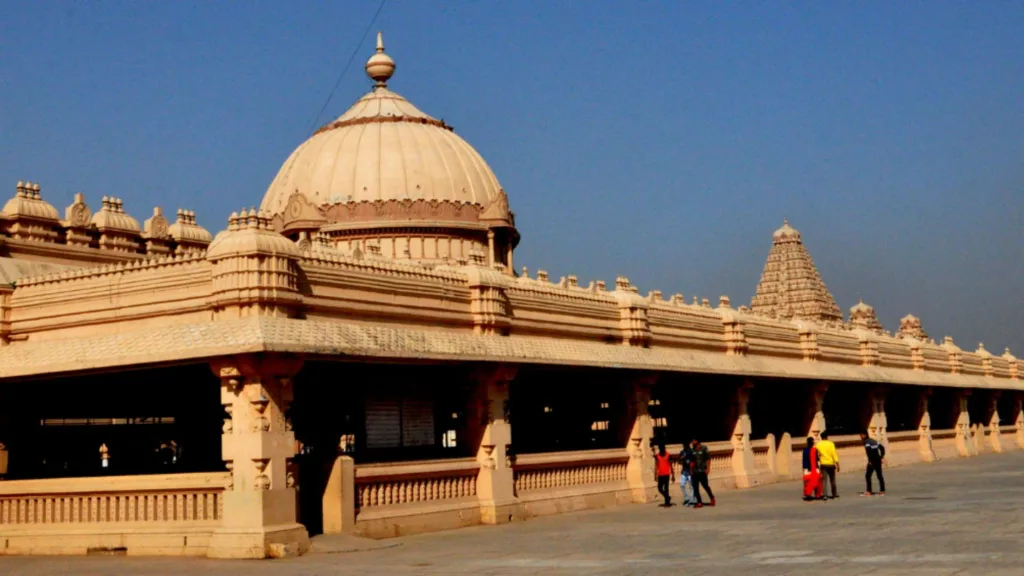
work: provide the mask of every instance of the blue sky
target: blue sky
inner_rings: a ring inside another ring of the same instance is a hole
[[[775,230],[786,216],[801,232],[826,282],[845,312],[860,297],[875,306],[888,329],[907,313],[917,314],[933,337],[952,335],[965,350],[982,341],[995,353],[1009,345],[1024,358],[1024,226],[1024,4],[1017,2],[578,2],[388,0],[376,24],[399,68],[389,85],[427,113],[447,121],[485,157],[509,195],[523,239],[515,261],[555,277],[576,273],[583,282],[626,275],[641,289],[750,302]],[[62,209],[79,190],[95,208],[103,194],[121,196],[128,211],[143,220],[155,205],[192,208],[211,231],[222,229],[231,210],[257,204],[285,157],[318,126],[339,115],[371,86],[361,67],[373,48],[370,34],[323,115],[316,117],[379,2],[20,2],[1,0],[0,11],[6,31],[0,38],[0,184],[13,194],[17,179],[40,181],[44,197]]]

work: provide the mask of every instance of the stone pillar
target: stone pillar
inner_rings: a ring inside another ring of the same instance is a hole
[[[987,405],[988,419],[986,424],[989,432],[988,441],[988,448],[995,452],[1000,453],[1004,451],[1001,442],[1000,419],[998,408],[998,404],[1000,397],[1000,391],[996,390],[992,390],[989,394]]]
[[[776,459],[776,474],[781,478],[792,478],[793,470],[792,471],[793,448],[792,438],[789,432],[784,432],[780,438]]]
[[[750,443],[751,423],[748,411],[749,396],[754,384],[748,380],[738,386],[734,396],[732,409],[735,416],[735,422],[731,440],[733,448],[732,466],[738,488],[744,488],[754,486],[760,483],[757,478],[753,450]]]
[[[297,523],[296,497],[293,475],[288,472],[289,461],[295,454],[295,438],[286,414],[292,399],[291,379],[301,366],[298,362],[252,357],[239,357],[213,362],[212,367],[221,380],[221,400],[227,417],[223,425],[222,447],[223,457],[231,474],[229,484],[223,495],[223,520],[211,537],[208,555],[215,558],[260,558],[293,556],[305,552],[310,545],[306,528]]]
[[[968,400],[972,391],[964,389],[955,392],[954,397],[954,409],[956,436],[956,444],[958,451],[961,456],[972,456],[977,454],[971,429],[970,417],[968,407]]]
[[[353,533],[355,525],[355,475],[354,460],[348,456],[338,456],[335,460],[326,484],[322,498],[322,529],[324,534],[332,534]]]
[[[870,389],[869,406],[870,413],[868,418],[867,431],[870,437],[876,440],[880,443],[888,447],[887,427],[887,417],[885,411],[885,403],[888,391],[885,386],[875,386]]]
[[[654,433],[652,419],[649,413],[649,405],[652,390],[657,378],[653,376],[635,380],[627,384],[627,424],[630,428],[626,449],[629,458],[626,471],[627,481],[631,490],[633,502],[640,503],[652,502],[656,498],[657,484],[654,476],[655,472],[654,454],[651,445]]]
[[[810,395],[808,399],[808,420],[809,422],[807,432],[800,441],[803,446],[803,440],[809,437],[814,437],[816,441],[820,439],[821,433],[826,430],[826,421],[823,409],[825,395],[828,389],[828,384],[823,382],[812,386],[810,390]]]
[[[478,417],[482,430],[479,441],[477,456],[480,467],[477,483],[477,490],[482,524],[497,524],[511,521],[521,515],[514,484],[514,456],[512,450],[512,436],[509,409],[509,386],[516,373],[515,367],[498,365],[479,369],[475,376],[477,387],[473,410]]]
[[[923,462],[933,462],[937,460],[933,447],[931,432],[931,422],[929,408],[929,402],[932,392],[931,388],[925,388],[920,392],[918,410],[919,452]]]
[[[1015,437],[1018,448],[1024,449],[1024,403],[1022,403],[1022,393],[1016,392],[1013,397],[1014,399],[1014,412],[1016,415],[1014,422],[1015,430]]]

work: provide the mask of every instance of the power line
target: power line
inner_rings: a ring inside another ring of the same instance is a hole
[[[365,39],[385,5],[387,0],[381,0],[377,10],[364,31],[358,43],[357,43],[348,60],[322,107],[308,128],[307,133],[311,133],[316,126],[320,118],[332,99],[341,81],[350,67],[355,57],[362,46]]]

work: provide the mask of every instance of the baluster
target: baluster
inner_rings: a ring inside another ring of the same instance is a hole
[[[435,500],[439,499],[438,492],[438,486],[439,482],[437,478],[431,481],[430,488],[430,499]]]

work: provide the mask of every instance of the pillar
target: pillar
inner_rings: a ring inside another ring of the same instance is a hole
[[[296,497],[293,474],[288,471],[289,460],[295,455],[295,438],[286,414],[292,398],[291,378],[298,372],[301,363],[262,357],[249,356],[215,361],[212,367],[221,380],[221,399],[226,415],[222,432],[222,453],[230,474],[229,484],[223,494],[223,519],[211,538],[208,555],[215,558],[260,558],[293,556],[305,552],[309,546],[308,534],[303,526],[297,523]]]
[[[477,492],[480,508],[481,522],[485,524],[497,524],[511,521],[521,516],[514,484],[514,458],[512,450],[512,438],[509,408],[509,386],[516,373],[514,366],[498,365],[479,369],[474,376],[476,383],[476,393],[471,412],[479,419],[481,428],[477,454],[477,459],[480,465],[477,482]]]
[[[507,270],[509,274],[514,274],[513,253],[513,249],[512,244],[510,240],[507,246],[506,262],[507,266]]]
[[[348,456],[341,455],[336,458],[327,481],[322,498],[322,529],[324,534],[350,534],[354,532],[355,522],[355,473],[354,460]]]
[[[1016,416],[1014,421],[1016,441],[1018,448],[1024,449],[1024,403],[1022,403],[1022,394],[1018,392],[1014,394],[1014,413]]]
[[[814,437],[816,441],[820,439],[821,433],[825,431],[827,424],[823,410],[825,394],[827,393],[828,387],[828,383],[819,383],[812,386],[810,390],[810,395],[808,399],[808,418],[809,422],[807,432],[801,440],[801,445],[804,445],[802,441],[808,437]]]
[[[868,418],[867,431],[868,435],[882,444],[888,447],[887,429],[887,417],[885,411],[885,403],[888,391],[885,386],[875,386],[870,389],[869,406],[868,406],[870,413]]]
[[[748,408],[750,393],[753,387],[752,381],[747,380],[738,386],[734,394],[732,410],[735,416],[735,422],[733,432],[730,439],[733,447],[732,466],[738,488],[744,488],[754,486],[760,483],[756,476],[753,450],[750,443],[751,423]]]
[[[919,451],[922,461],[927,462],[933,462],[937,460],[933,447],[931,432],[931,421],[929,409],[929,400],[933,391],[929,388],[923,388],[919,396],[918,413]]]
[[[998,404],[1000,397],[1000,391],[996,390],[991,390],[987,399],[987,420],[986,425],[989,431],[987,448],[994,452],[1000,453],[1004,450],[1001,443],[1000,418],[998,408]]]
[[[790,432],[784,432],[780,438],[776,458],[776,474],[781,478],[792,478],[794,470],[792,466],[793,450],[792,438]]]
[[[488,230],[487,236],[488,238],[488,267],[493,269],[496,260],[495,245],[495,234],[493,230]]]
[[[657,379],[654,375],[637,379],[627,384],[627,425],[631,427],[626,447],[629,459],[627,463],[626,475],[633,502],[644,503],[653,501],[656,497],[657,485],[655,477],[655,469],[654,454],[651,446],[654,434],[652,418],[649,413],[649,405],[652,389]]]
[[[971,456],[977,454],[973,435],[972,435],[968,403],[971,392],[971,390],[957,390],[954,396],[954,409],[956,437],[956,444],[958,451],[961,456]]]

